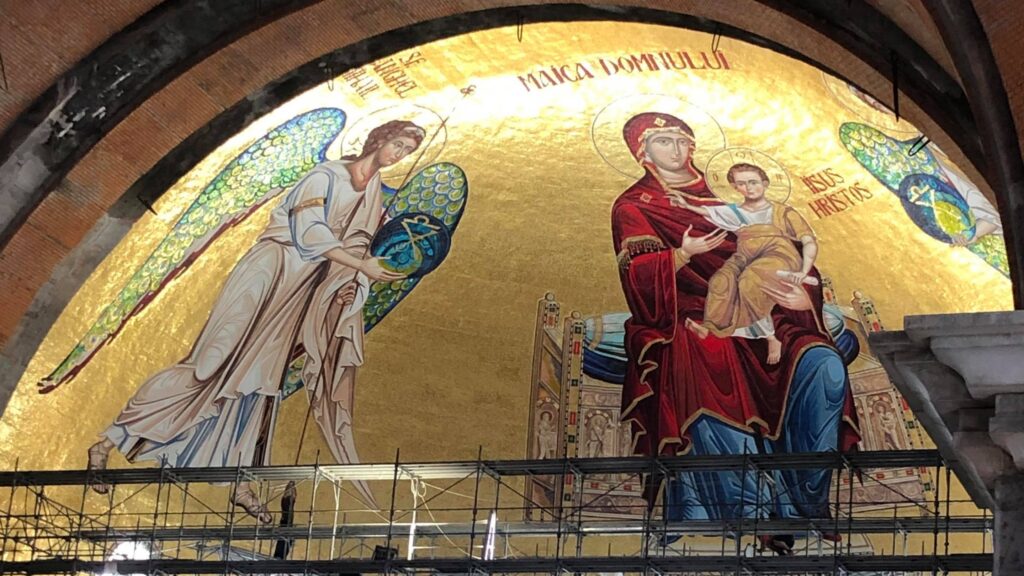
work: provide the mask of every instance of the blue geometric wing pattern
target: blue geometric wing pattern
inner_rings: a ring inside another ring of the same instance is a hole
[[[326,160],[326,150],[342,131],[347,116],[341,109],[323,108],[303,113],[269,131],[227,164],[203,189],[145,261],[134,273],[57,368],[39,384],[39,392],[46,393],[74,377],[103,346],[115,337],[129,319],[143,310],[171,280],[180,274],[226,229],[238,224],[267,202],[295,183],[309,170]]]
[[[441,162],[427,167],[419,172],[391,198],[387,212],[389,218],[395,218],[403,214],[416,213],[427,214],[440,220],[446,228],[449,238],[453,236],[464,211],[468,195],[468,183],[463,170],[454,164]],[[407,296],[420,281],[420,277],[391,282],[375,282],[371,284],[368,298],[363,308],[364,329],[367,334],[403,299]]]
[[[841,125],[839,132],[841,142],[860,164],[900,199],[904,209],[913,222],[927,234],[944,243],[952,243],[957,236],[974,237],[976,220],[964,196],[946,176],[942,166],[927,146],[920,146],[912,153],[919,138],[898,140],[867,124],[849,122]],[[987,235],[968,245],[967,249],[1004,275],[1009,276],[1008,260],[1004,240],[1000,235]]]

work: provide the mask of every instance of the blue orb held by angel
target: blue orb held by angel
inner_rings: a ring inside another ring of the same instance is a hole
[[[929,174],[913,174],[904,178],[900,184],[898,195],[906,213],[924,232],[936,239],[946,243],[953,243],[956,236],[973,237],[976,227],[976,221],[963,197],[947,183]]]
[[[442,221],[431,215],[420,213],[405,213],[389,221],[378,231],[371,244],[370,251],[371,255],[381,258],[381,265],[390,270],[414,278],[422,277],[438,267],[449,251],[451,240],[448,229]]]

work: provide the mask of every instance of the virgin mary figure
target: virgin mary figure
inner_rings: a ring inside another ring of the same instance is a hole
[[[781,361],[769,364],[766,341],[737,338],[699,337],[685,327],[687,319],[702,322],[710,277],[736,252],[735,236],[717,228],[686,205],[721,205],[691,160],[697,144],[693,130],[682,120],[669,114],[648,112],[631,117],[622,132],[634,159],[644,168],[644,175],[617,198],[612,210],[612,234],[624,295],[632,315],[626,326],[627,371],[622,396],[622,418],[632,423],[635,453],[652,455],[843,451],[854,448],[860,437],[844,362],[821,320],[822,295],[819,287],[788,285],[763,288],[776,303],[771,313],[782,348]],[[686,473],[668,484],[667,513],[670,519],[712,519],[746,517],[828,517],[828,492],[832,471],[806,470],[778,472],[773,495],[750,474],[718,472]],[[685,205],[672,201],[678,195],[686,199]]]
[[[88,453],[89,469],[105,469],[110,451],[116,448],[132,462],[149,460],[173,467],[269,466],[273,433],[281,395],[281,384],[291,359],[301,350],[308,356],[302,374],[312,412],[335,459],[341,463],[358,462],[353,440],[351,416],[356,370],[363,362],[363,322],[361,310],[371,281],[395,281],[404,276],[384,269],[378,259],[369,256],[369,245],[382,220],[384,211],[380,169],[397,163],[420,145],[426,132],[411,122],[396,119],[370,130],[361,154],[319,164],[295,185],[272,212],[266,229],[230,273],[205,325],[186,358],[146,380]],[[270,515],[249,486],[239,483],[232,501],[262,522],[270,522]],[[355,484],[367,503],[375,502],[366,485]],[[92,487],[103,494],[110,487],[98,483]]]

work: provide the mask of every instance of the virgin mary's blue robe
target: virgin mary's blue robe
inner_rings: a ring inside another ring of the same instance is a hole
[[[859,354],[859,343],[855,335],[844,327],[842,311],[827,304],[823,310],[825,323],[834,340],[835,347],[819,346],[808,349],[796,365],[780,436],[776,440],[760,439],[714,418],[701,416],[691,426],[691,456],[773,453],[825,452],[838,450],[839,433],[849,381],[846,368]],[[745,518],[828,518],[832,470],[828,469],[772,471],[760,478],[754,472],[686,472],[668,482],[663,513],[669,521]],[[630,314],[622,313],[588,318],[584,352],[584,371],[588,376],[607,382],[621,383],[625,377],[624,323]]]

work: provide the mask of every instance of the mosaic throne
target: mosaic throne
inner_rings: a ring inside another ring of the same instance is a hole
[[[562,318],[562,306],[550,292],[538,304],[534,343],[527,456],[534,459],[632,456],[629,426],[619,421],[622,383],[626,365],[623,325],[629,313],[614,313],[585,316],[575,311]],[[927,447],[911,411],[869,349],[867,335],[884,328],[872,301],[856,290],[848,306],[840,304],[830,280],[824,277],[825,323],[836,340],[842,339],[862,435],[860,450],[907,450]],[[611,474],[584,478],[583,487],[574,486],[571,474],[562,483],[554,477],[536,476],[528,481],[525,517],[529,520],[548,519],[556,515],[560,504],[567,507],[585,503],[584,518],[641,518],[645,512],[640,477]],[[891,510],[926,499],[931,481],[927,470],[916,468],[863,470],[862,480],[854,480],[852,497],[855,511]],[[844,502],[850,487],[847,475],[837,475]]]

